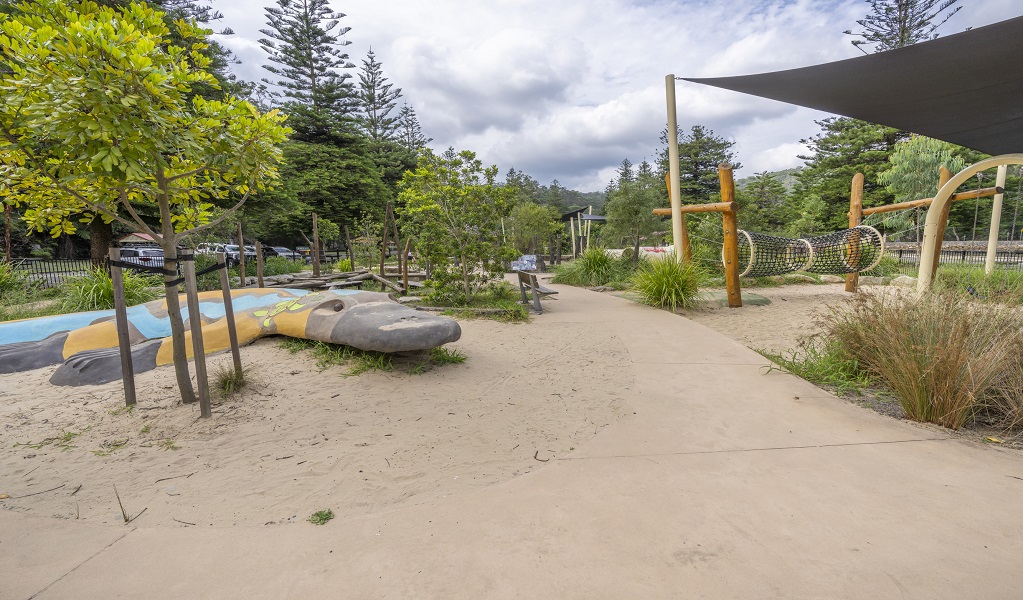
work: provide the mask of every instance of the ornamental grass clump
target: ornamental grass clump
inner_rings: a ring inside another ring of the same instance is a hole
[[[113,284],[110,275],[102,268],[95,268],[84,275],[67,280],[62,286],[61,310],[66,313],[110,309],[114,308]],[[126,305],[131,306],[151,301],[159,297],[159,287],[161,283],[157,278],[138,274],[126,268],[122,273]]]
[[[632,277],[631,282],[633,289],[637,292],[644,303],[674,312],[679,309],[691,309],[697,307],[699,300],[699,287],[707,277],[707,273],[692,261],[678,261],[670,254],[661,259],[644,262]]]
[[[575,260],[555,266],[554,275],[551,281],[555,283],[579,286],[607,286],[624,289],[628,280],[634,271],[630,259],[611,256],[604,248],[594,246],[586,249]]]
[[[1018,408],[1020,401],[1019,377],[1023,352],[1023,313],[1001,305],[972,302],[969,296],[932,293],[919,297],[902,294],[882,294],[862,294],[846,309],[835,309],[821,321],[827,336],[841,345],[861,366],[894,393],[909,418],[958,429],[980,409],[997,408],[1000,399],[1003,415],[1008,419],[1013,397]],[[1017,408],[1017,425],[1023,411]]]

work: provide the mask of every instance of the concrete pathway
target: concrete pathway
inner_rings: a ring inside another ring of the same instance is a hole
[[[437,503],[335,521],[323,527],[156,528],[85,525],[0,511],[0,599],[141,598],[709,598],[1006,599],[1023,597],[1023,454],[952,439],[938,430],[892,420],[846,403],[795,377],[762,369],[766,360],[739,344],[689,320],[610,296],[560,286],[559,300],[549,301],[533,326],[563,322],[611,329],[628,347],[632,365],[623,365],[622,387],[629,389],[632,413],[574,452],[526,476]]]

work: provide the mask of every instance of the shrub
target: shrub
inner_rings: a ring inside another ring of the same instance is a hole
[[[617,258],[610,255],[603,248],[594,246],[587,249],[575,260],[558,265],[554,269],[553,283],[581,286],[608,286],[623,289],[627,286],[629,278],[635,270],[629,258],[623,257]],[[645,260],[639,263],[644,264]]]
[[[938,270],[934,282],[933,289],[938,292],[968,293],[980,299],[993,300],[1010,304],[1023,304],[1023,271],[1004,269],[998,269],[989,276],[985,274],[982,265],[948,265],[942,264]]]
[[[196,278],[198,291],[212,291],[221,289],[220,275],[220,271],[214,271],[200,276]],[[216,264],[216,255],[196,254],[194,259],[195,265],[195,269],[197,273]]]
[[[102,268],[96,268],[84,275],[70,279],[61,285],[61,311],[66,312],[80,312],[96,310],[110,309],[114,307],[113,285],[110,275]],[[140,275],[133,271],[126,269],[122,270],[126,305],[131,306],[151,301],[159,297],[159,291],[153,288],[161,285],[159,280],[151,276]]]
[[[304,270],[305,266],[302,262],[294,261],[284,257],[278,256],[269,257],[264,260],[264,276],[273,276],[277,275],[298,273]],[[256,274],[253,272],[253,276]]]
[[[350,258],[347,258],[338,260],[333,266],[332,269],[337,272],[348,272],[352,271],[352,262]]]
[[[892,277],[902,274],[905,269],[898,260],[893,256],[885,254],[881,259],[874,267],[860,274],[866,276],[887,277]]]
[[[920,297],[892,294],[860,294],[848,309],[835,310],[822,321],[829,339],[837,343],[864,368],[893,392],[910,418],[957,429],[984,403],[1001,396],[1003,389],[1018,396],[1019,389],[1012,390],[1012,378],[1007,375],[1019,368],[1023,346],[1023,315],[1004,306],[970,302],[968,296],[932,293]]]
[[[678,262],[672,254],[661,259],[644,262],[631,279],[632,286],[646,304],[667,309],[673,312],[679,308],[690,309],[697,306],[699,299],[698,289],[707,276],[705,271],[693,261]]]

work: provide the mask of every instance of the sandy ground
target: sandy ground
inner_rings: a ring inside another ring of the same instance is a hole
[[[252,384],[214,409],[213,419],[198,419],[198,407],[178,405],[171,368],[138,375],[139,405],[125,412],[119,382],[95,387],[59,388],[47,383],[53,368],[0,377],[0,492],[11,496],[0,503],[3,508],[40,515],[102,523],[121,523],[123,511],[140,524],[178,526],[273,526],[306,520],[316,510],[330,508],[339,516],[359,515],[422,502],[501,482],[543,466],[551,458],[570,451],[622,416],[630,381],[622,382],[618,365],[628,360],[623,344],[609,333],[563,324],[510,324],[472,319],[462,322],[463,338],[450,346],[468,357],[466,363],[440,366],[426,373],[370,372],[349,378],[342,367],[319,369],[309,351],[292,356],[271,338],[242,349]],[[210,357],[210,373],[231,359],[223,354]]]
[[[501,482],[543,466],[548,459],[566,454],[624,415],[632,380],[620,365],[630,362],[623,343],[608,332],[561,322],[510,324],[481,320],[464,320],[462,340],[450,346],[468,357],[468,361],[413,375],[401,370],[346,376],[344,367],[319,368],[309,350],[294,356],[281,347],[279,339],[264,339],[242,350],[251,383],[240,393],[219,403],[211,420],[199,419],[198,407],[178,405],[172,370],[165,368],[138,375],[139,404],[126,412],[119,382],[95,387],[57,388],[47,382],[53,368],[0,377],[0,494],[9,494],[0,507],[36,515],[117,524],[127,516],[147,525],[186,526],[273,526],[304,521],[315,511],[329,507],[340,516],[355,516],[437,499]],[[684,315],[751,347],[790,353],[803,337],[816,333],[815,317],[850,300],[842,284],[789,286],[747,290],[770,299],[770,305],[705,309]],[[210,373],[230,362],[229,354],[210,357]]]
[[[800,339],[818,333],[818,329],[814,324],[815,318],[828,312],[830,307],[839,307],[856,295],[844,291],[844,284],[804,285],[790,285],[774,288],[759,288],[743,289],[744,294],[755,294],[770,299],[770,305],[756,306],[748,303],[740,309],[722,308],[711,308],[686,312],[685,316],[736,340],[753,349],[764,349],[786,354],[798,347]],[[863,291],[870,291],[872,286],[862,286]]]

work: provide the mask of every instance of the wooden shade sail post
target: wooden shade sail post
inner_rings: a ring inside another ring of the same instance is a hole
[[[851,188],[850,197],[849,228],[852,229],[858,226],[862,220],[863,212],[863,206],[862,206],[864,186],[864,175],[861,173],[856,173],[853,178]],[[853,272],[846,275],[845,291],[855,293],[858,288],[858,284],[859,272]],[[852,253],[856,252],[855,262],[850,263],[858,266],[859,258],[859,247],[858,238],[854,242],[850,242],[850,259],[853,260]]]
[[[689,244],[687,228],[683,216],[680,191],[680,167],[678,141],[677,111],[675,83],[675,77],[672,73],[665,76],[666,93],[669,170],[668,174],[669,180],[668,184],[671,209],[673,243],[675,250],[676,260],[691,260],[691,250]]]

